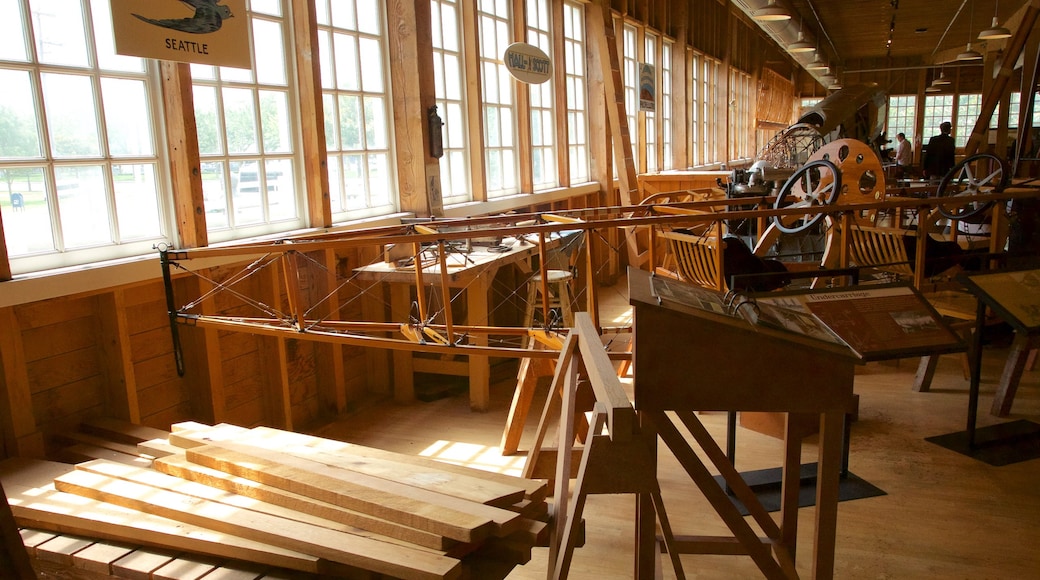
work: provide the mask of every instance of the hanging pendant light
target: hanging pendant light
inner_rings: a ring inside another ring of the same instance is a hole
[[[820,53],[818,51],[813,61],[809,63],[805,66],[805,69],[811,71],[825,71],[829,69],[829,66],[826,61],[824,61]]]
[[[973,11],[974,1],[971,5],[971,10],[969,13],[969,32],[967,46],[965,51],[957,55],[956,60],[959,61],[971,61],[980,60],[983,58],[982,54],[972,49],[971,43],[973,23]]]
[[[790,20],[792,17],[791,13],[785,8],[776,5],[776,0],[769,0],[767,5],[756,10],[751,14],[754,20],[766,22],[773,22]]]
[[[998,19],[998,10],[999,2],[995,2],[995,9],[991,27],[979,33],[978,39],[983,41],[1010,38],[1012,35],[1008,28],[999,26]]]
[[[806,41],[803,34],[801,21],[799,21],[799,28],[797,40],[789,45],[787,46],[788,52],[793,54],[798,53],[804,53],[813,52],[817,49],[814,45]]]
[[[926,86],[925,92],[928,93],[934,93],[941,92],[941,88],[933,84],[927,87]]]
[[[933,80],[931,86],[937,87],[950,85],[951,81],[946,77],[944,71],[941,69],[940,75]]]

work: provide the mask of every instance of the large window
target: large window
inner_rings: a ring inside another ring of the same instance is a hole
[[[157,123],[153,105],[158,88],[149,80],[144,59],[118,56],[114,53],[108,0],[0,1],[0,206],[11,269],[16,274],[150,252],[155,243],[170,240],[163,200],[164,183],[155,130]]]
[[[321,67],[321,79],[331,204],[334,220],[387,212],[395,210],[395,176],[392,170],[390,101],[386,59],[386,47],[383,0],[358,0],[352,2],[316,1]]]
[[[674,162],[672,148],[673,133],[672,128],[672,58],[673,42],[665,41],[662,46],[661,73],[661,96],[660,100],[662,153],[663,157],[661,165],[663,169],[674,169]]]
[[[549,80],[540,84],[529,85],[530,101],[532,168],[533,185],[536,190],[557,186],[555,137],[555,89],[553,81]],[[526,5],[527,42],[538,47],[552,58],[554,54],[552,50],[549,0],[527,0]]]
[[[897,133],[904,133],[907,140],[913,142],[913,137],[915,133],[916,113],[917,97],[913,95],[902,95],[898,96],[890,96],[889,101],[886,138],[894,141]]]
[[[923,123],[924,141],[926,144],[928,138],[939,133],[939,125],[944,122],[948,121],[953,122],[953,95],[926,95],[923,117]]]
[[[701,98],[703,126],[702,141],[704,148],[703,164],[712,164],[720,162],[721,153],[718,146],[721,140],[715,107],[718,100],[718,85],[720,62],[705,56],[702,60],[703,70],[701,77]]]
[[[981,109],[981,94],[963,94],[958,96],[957,103],[957,112],[956,119],[954,123],[954,131],[956,146],[961,147],[965,146],[978,119]]]
[[[298,228],[304,225],[297,187],[296,131],[297,123],[294,113],[297,109],[290,88],[294,86],[291,67],[287,66],[289,27],[280,2],[254,2],[247,16],[250,20],[255,64],[253,70],[199,65],[191,65],[196,120],[198,133],[207,224],[210,242]]]
[[[729,107],[730,123],[728,127],[730,148],[729,159],[739,159],[753,157],[751,136],[753,132],[752,114],[751,79],[750,75],[738,70],[732,69],[730,73],[730,84]]]
[[[518,160],[517,156],[515,99],[513,95],[514,83],[501,58],[511,41],[512,22],[509,3],[493,0],[479,0],[477,11],[481,77],[484,149],[487,194],[489,198],[518,193]]]
[[[623,28],[623,71],[624,101],[629,131],[631,139],[632,155],[633,162],[637,164],[634,171],[639,172],[638,161],[638,126],[637,122],[638,116],[638,84],[639,80],[638,67],[638,49],[637,40],[638,32],[635,26],[627,24]],[[624,159],[616,159],[616,169],[620,163],[624,163]]]
[[[649,172],[655,172],[659,170],[658,154],[657,115],[656,111],[657,103],[656,94],[657,64],[656,60],[657,52],[657,36],[648,32],[644,38],[644,55],[643,62],[648,65],[653,85],[649,94],[645,94],[640,86],[639,101],[649,101],[649,110],[644,111],[644,128],[646,157],[645,170]],[[640,71],[640,85],[642,84],[643,71]]]
[[[569,1],[564,3],[564,32],[567,115],[569,166],[571,184],[588,181],[590,174],[587,117],[587,92],[585,76],[585,54],[584,9],[582,4]]]
[[[440,158],[441,188],[445,204],[472,200],[469,184],[469,129],[466,122],[466,80],[462,57],[462,16],[458,2],[454,0],[431,0],[430,4],[433,33],[433,74],[437,97],[437,111],[444,121],[443,136],[444,155]]]
[[[703,163],[703,121],[701,101],[701,86],[698,79],[702,73],[700,56],[688,50],[689,74],[689,96],[688,107],[690,142],[690,150],[687,163],[691,166],[696,166]]]

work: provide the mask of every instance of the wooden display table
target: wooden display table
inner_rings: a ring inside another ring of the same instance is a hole
[[[732,532],[734,537],[675,537],[679,553],[749,555],[767,578],[797,578],[795,566],[801,439],[791,418],[800,414],[819,417],[820,429],[814,540],[813,577],[833,577],[836,522],[844,417],[853,407],[854,366],[864,361],[890,357],[895,351],[911,355],[962,349],[963,344],[913,288],[903,287],[777,295],[777,301],[732,296],[629,270],[629,291],[634,310],[634,395],[643,430],[658,434]],[[787,413],[781,488],[781,515],[778,527],[698,419],[696,411],[762,411]],[[637,578],[654,578],[655,519],[659,515],[650,496],[641,495],[637,515]],[[742,516],[670,417],[678,418],[767,537],[761,539]]]

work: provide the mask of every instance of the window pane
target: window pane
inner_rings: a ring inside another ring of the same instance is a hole
[[[343,149],[348,150],[355,150],[362,148],[362,137],[360,119],[360,103],[358,97],[351,95],[340,95],[339,100],[340,122],[340,131]]]
[[[60,158],[100,156],[100,143],[99,139],[93,87],[90,77],[85,76],[45,73],[41,75],[44,97],[48,113],[49,132],[53,156]],[[77,95],[81,98],[69,99],[68,95]]]
[[[113,71],[144,72],[144,60],[137,57],[118,55],[115,50],[111,18],[107,15],[111,14],[109,0],[91,0],[91,8],[93,15],[94,34],[99,68]]]
[[[224,115],[226,124],[228,152],[232,154],[245,153],[256,153],[258,148],[255,111],[252,91],[245,89],[224,88],[222,92],[224,103]]]
[[[325,30],[319,30],[318,35],[318,39],[320,63],[321,85],[323,89],[329,89],[334,87],[334,80],[332,64],[332,51],[331,40],[329,32]]]
[[[369,155],[369,186],[370,196],[369,205],[373,206],[389,204],[391,202],[389,188],[388,190],[389,177],[388,160],[386,155],[382,154]]]
[[[55,246],[53,238],[43,168],[0,168],[0,187],[3,193],[0,197],[0,207],[8,253],[12,258],[53,250]]]
[[[336,27],[351,30],[357,30],[355,15],[355,6],[353,0],[332,0],[332,25]]]
[[[255,49],[256,57],[255,62],[257,82],[265,84],[286,85],[285,56],[281,26],[279,23],[258,19],[254,19],[253,24]]]
[[[151,164],[113,165],[113,180],[120,237],[121,241],[136,239],[149,239],[162,234],[155,174],[155,166]]]
[[[193,88],[193,96],[194,108],[200,153],[204,155],[215,155],[223,152],[223,141],[220,136],[220,120],[217,109],[217,96],[215,88],[196,85]]]
[[[375,0],[357,0],[357,8],[358,30],[365,33],[377,35],[382,33],[382,29],[380,21],[380,16],[382,9],[380,3]]]
[[[4,87],[0,92],[0,136],[0,158],[40,158],[42,155],[37,116],[33,100],[32,88],[29,73],[24,71],[0,70],[0,86]]]
[[[154,152],[146,90],[144,81],[107,78],[102,78],[102,93],[110,152],[111,156],[151,156]]]
[[[31,9],[38,59],[42,63],[84,67],[89,65],[88,54],[84,31],[83,16],[79,0],[31,0]]]
[[[201,164],[202,178],[207,227],[211,229],[229,227],[227,204],[224,164],[220,162],[205,162]]]
[[[338,124],[336,121],[336,107],[334,95],[329,94],[322,94],[326,146],[327,150],[335,151],[339,149],[338,129]]]
[[[265,153],[287,153],[292,151],[288,105],[288,97],[286,93],[279,91],[259,91],[264,149]]]
[[[270,217],[271,221],[290,219],[295,218],[297,213],[294,193],[292,185],[294,181],[292,162],[287,159],[275,159],[265,162],[267,197]]]
[[[250,11],[268,14],[274,16],[280,16],[282,13],[280,0],[251,0],[250,5]]]
[[[383,52],[380,42],[377,40],[369,38],[360,38],[359,43],[361,54],[365,56],[366,60],[362,69],[362,89],[367,92],[381,92],[384,90],[382,60],[380,56]]]
[[[340,90],[360,90],[360,84],[357,60],[357,46],[355,37],[342,34],[335,35],[336,85]]]
[[[342,204],[343,194],[343,189],[341,180],[340,169],[341,160],[339,156],[335,155],[328,155],[328,161],[330,196],[331,203],[330,205],[332,213],[338,213],[345,209]]]
[[[388,146],[387,142],[386,129],[388,126],[388,121],[383,100],[380,98],[366,97],[364,102],[365,114],[366,144],[368,148],[383,149]]]
[[[28,60],[28,55],[25,37],[22,30],[21,3],[15,0],[4,0],[0,5],[0,59],[23,62]]]
[[[78,166],[64,167],[60,166],[55,168],[56,187],[59,210],[62,217],[62,237],[66,249],[79,248],[110,243],[112,241],[105,182],[101,166]]]
[[[262,183],[265,176],[260,172],[259,165],[256,161],[241,162],[237,160],[230,163],[232,174],[232,201],[234,213],[234,225],[248,225],[262,222],[264,217],[264,205],[262,192]]]
[[[364,177],[361,155],[343,155],[343,181],[346,194],[346,201],[347,209],[360,209],[364,207],[365,198],[363,194],[365,190]]]

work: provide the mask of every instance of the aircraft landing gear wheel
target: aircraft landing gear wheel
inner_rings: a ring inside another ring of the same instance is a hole
[[[978,154],[967,158],[956,165],[942,178],[937,190],[937,198],[950,198],[950,202],[956,202],[956,198],[991,193],[998,193],[1004,190],[1010,178],[1010,174],[1001,158],[991,154]],[[947,219],[958,220],[974,216],[987,210],[993,202],[961,202],[959,203],[943,203],[938,206],[938,212]]]
[[[790,177],[781,188],[774,204],[774,209],[811,208],[833,204],[839,197],[841,190],[841,173],[835,164],[828,160],[821,159],[805,164]],[[795,234],[811,228],[824,219],[825,215],[820,213],[800,217],[795,215],[777,216],[773,218],[777,228],[782,232],[789,234]]]

